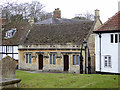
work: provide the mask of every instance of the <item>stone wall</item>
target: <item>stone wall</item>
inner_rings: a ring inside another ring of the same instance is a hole
[[[58,71],[63,72],[64,70],[64,55],[68,55],[69,57],[69,68],[68,72],[79,73],[79,65],[73,65],[73,55],[79,55],[80,51],[80,48],[79,48],[75,50],[70,49],[72,50],[33,50],[27,49],[29,50],[22,49],[24,50],[20,49],[19,52],[19,69],[30,70],[39,70],[39,61],[38,63],[39,59],[39,54],[41,53],[43,56],[43,71]],[[56,64],[54,65],[55,64],[50,64],[50,53],[55,53],[56,57]],[[26,53],[31,53],[32,57],[32,61],[30,65],[30,63],[26,63]],[[83,54],[84,56],[84,53]]]

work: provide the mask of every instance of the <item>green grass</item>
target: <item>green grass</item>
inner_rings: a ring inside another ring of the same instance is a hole
[[[18,78],[22,80],[20,84],[22,88],[118,88],[118,75],[109,75],[93,74],[79,74],[63,73],[30,73],[23,71],[16,71],[16,78]]]

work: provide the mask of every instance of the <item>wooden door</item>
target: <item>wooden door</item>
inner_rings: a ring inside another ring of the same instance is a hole
[[[68,71],[69,69],[69,56],[68,55],[64,55],[64,71]]]
[[[43,55],[39,55],[39,69],[42,70],[43,68]]]

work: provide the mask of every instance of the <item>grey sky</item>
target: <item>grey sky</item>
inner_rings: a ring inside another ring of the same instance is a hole
[[[43,4],[45,5],[45,6],[44,10],[48,12],[52,12],[55,8],[60,8],[62,15],[60,15],[64,18],[73,18],[75,15],[76,14],[86,13],[87,11],[93,14],[94,14],[94,10],[97,9],[101,10],[100,11],[100,17],[103,23],[109,19],[107,18],[109,18],[114,15],[114,14],[118,12],[118,1],[120,1],[120,0],[36,0],[39,1]],[[30,2],[33,0],[18,0],[18,2]]]

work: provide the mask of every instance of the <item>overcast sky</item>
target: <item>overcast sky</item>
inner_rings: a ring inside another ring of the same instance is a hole
[[[45,5],[45,6],[44,10],[48,12],[53,12],[55,8],[60,8],[61,12],[61,16],[64,18],[69,18],[69,19],[74,17],[76,15],[74,14],[79,14],[89,12],[93,14],[94,14],[94,10],[97,9],[101,10],[100,11],[100,17],[103,23],[109,19],[107,18],[109,18],[114,15],[114,14],[118,12],[118,1],[120,1],[120,0],[36,0],[39,1],[44,5]],[[30,2],[33,0],[18,0],[18,2]]]

